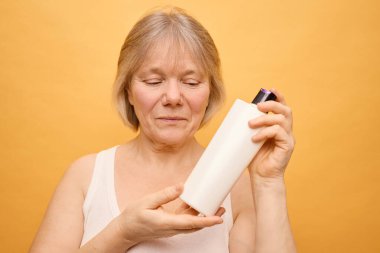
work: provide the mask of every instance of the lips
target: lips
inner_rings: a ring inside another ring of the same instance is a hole
[[[162,116],[157,118],[161,120],[173,121],[177,121],[186,120],[186,118],[178,116]]]

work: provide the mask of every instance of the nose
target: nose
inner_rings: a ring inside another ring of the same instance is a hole
[[[169,80],[164,87],[165,90],[163,96],[163,101],[164,105],[181,105],[182,103],[182,93],[179,82],[176,81],[178,80]]]

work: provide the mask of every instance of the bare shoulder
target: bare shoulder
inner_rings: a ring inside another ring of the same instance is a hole
[[[91,180],[93,168],[95,164],[96,154],[90,154],[81,157],[73,162],[69,167],[57,187],[51,200],[31,248],[30,253],[45,252],[74,252],[80,243],[83,233],[83,223],[84,221],[82,207],[85,196],[89,183]]]
[[[73,173],[81,175],[83,174],[92,173],[93,167],[94,167],[97,154],[95,153],[91,154],[88,154],[81,157],[72,162],[68,169],[66,173]]]
[[[93,154],[88,154],[81,157],[80,157],[71,163],[71,164],[65,173],[64,178],[64,180],[68,180],[72,183],[78,184],[76,185],[81,188],[82,192],[86,195],[92,176],[97,154],[95,153],[91,153]]]

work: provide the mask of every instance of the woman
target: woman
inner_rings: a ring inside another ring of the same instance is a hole
[[[258,104],[258,108],[264,112],[273,112],[246,123],[252,128],[265,127],[251,139],[256,142],[267,141],[250,165],[246,173],[241,177],[216,214],[211,217],[202,217],[178,198],[182,191],[184,182],[204,150],[194,137],[197,130],[209,120],[222,102],[224,93],[220,71],[220,62],[216,48],[208,32],[194,19],[178,8],[153,12],[141,19],[133,28],[127,37],[120,54],[114,94],[119,112],[124,122],[139,132],[136,138],[124,144],[116,146],[98,153],[85,156],[74,162],[63,178],[54,195],[30,252],[230,252],[234,253],[249,252],[296,252],[287,214],[284,178],[284,170],[290,158],[294,145],[291,110],[285,103],[284,97],[275,90],[278,100]]]

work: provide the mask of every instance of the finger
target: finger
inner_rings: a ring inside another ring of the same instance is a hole
[[[190,207],[184,211],[183,214],[187,214],[195,216],[199,215],[199,212],[191,207]]]
[[[164,189],[158,192],[151,194],[144,198],[143,202],[143,206],[147,208],[155,209],[161,206],[162,205],[174,200],[179,197],[183,190],[183,186],[182,184],[178,184],[178,185],[171,186]]]
[[[257,134],[252,137],[252,139],[254,142],[258,142],[265,141],[269,139],[276,139],[274,140],[278,143],[286,143],[290,140],[290,136],[286,133],[284,129],[278,125],[273,125],[273,126],[262,128]]]
[[[286,102],[284,97],[277,89],[273,88],[271,88],[270,91],[275,94],[277,98],[276,101],[277,101],[285,105],[286,105]]]
[[[226,211],[224,207],[220,207],[216,213],[215,216],[217,216],[221,217],[225,212]]]
[[[200,213],[194,209],[186,203],[184,202],[183,202],[176,208],[175,213],[176,214],[184,214],[197,215]]]
[[[261,111],[265,113],[271,112],[277,114],[282,114],[286,117],[291,119],[292,117],[292,112],[291,108],[284,104],[280,103],[276,101],[265,101],[267,102],[262,102],[257,104],[257,108]]]
[[[184,212],[185,211],[191,207],[186,203],[182,201],[181,200],[181,204],[176,208],[174,213],[176,214],[180,214]]]
[[[263,126],[279,125],[282,127],[289,133],[292,131],[292,124],[291,120],[287,119],[283,114],[267,114],[258,117],[249,121],[249,127],[254,128],[265,127]]]
[[[223,222],[222,218],[218,216],[211,216],[207,217],[195,216],[187,214],[182,214],[184,215],[172,215],[166,219],[165,225],[169,228],[176,229],[200,229],[206,227],[208,227],[219,224]]]

